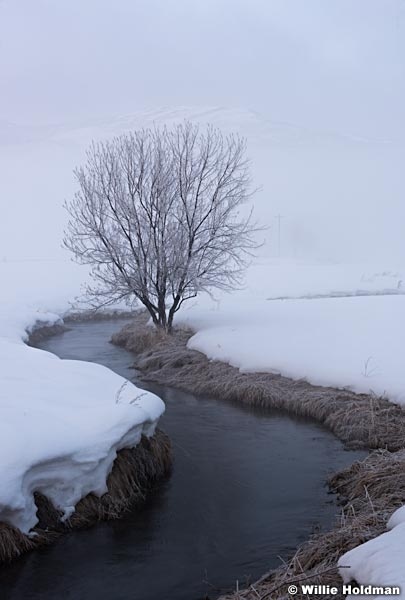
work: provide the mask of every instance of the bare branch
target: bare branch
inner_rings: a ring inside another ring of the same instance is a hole
[[[150,313],[155,324],[170,332],[175,314],[186,300],[194,297],[200,292],[216,288],[230,290],[240,283],[241,276],[257,244],[254,238],[255,228],[251,212],[242,218],[238,209],[252,196],[249,163],[245,157],[246,141],[236,136],[225,136],[212,126],[201,132],[198,126],[186,122],[171,129],[145,129],[114,138],[110,141],[92,144],[87,152],[85,165],[74,171],[80,189],[66,207],[70,217],[63,244],[72,251],[77,261],[91,265],[93,285],[87,287],[87,295],[93,301],[112,304],[123,299],[132,304],[136,300],[144,304]]]

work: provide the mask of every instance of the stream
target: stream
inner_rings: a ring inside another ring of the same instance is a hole
[[[171,477],[159,483],[150,494],[144,507],[129,513],[119,520],[101,523],[87,530],[75,531],[60,538],[52,545],[29,554],[11,564],[0,567],[0,598],[7,600],[196,600],[214,599],[224,592],[253,581],[280,564],[280,556],[286,558],[317,528],[326,529],[332,526],[337,510],[335,497],[328,492],[325,482],[329,474],[349,465],[366,452],[346,451],[342,443],[329,432],[314,422],[274,411],[262,411],[206,397],[198,397],[169,387],[139,384],[163,397],[167,410],[159,425],[171,436],[174,452],[174,468]],[[116,320],[68,324],[71,330],[41,342],[40,347],[63,358],[85,360],[100,363],[137,383],[137,374],[131,367],[132,357],[130,353],[109,343],[110,336],[128,321]]]

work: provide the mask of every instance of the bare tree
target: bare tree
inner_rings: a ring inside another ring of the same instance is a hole
[[[245,157],[246,141],[236,136],[227,136],[210,126],[203,131],[197,126],[186,122],[171,129],[145,129],[124,135],[102,143],[93,143],[87,153],[87,162],[74,172],[80,188],[73,200],[65,204],[70,216],[63,244],[73,252],[78,262],[91,265],[93,284],[87,287],[87,295],[97,306],[112,304],[124,299],[130,304],[139,300],[149,312],[155,325],[171,333],[174,316],[184,302],[201,291],[216,288],[231,290],[238,284],[252,250],[256,245],[253,238],[254,226],[251,220],[251,212],[244,217],[239,212],[240,207],[251,195],[249,163]]]

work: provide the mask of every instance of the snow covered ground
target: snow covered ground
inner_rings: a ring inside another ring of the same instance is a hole
[[[37,323],[54,324],[61,318],[48,310],[65,311],[82,274],[56,263],[31,263],[0,264],[0,277],[2,284],[0,309],[0,519],[28,532],[37,522],[33,491],[41,491],[68,517],[80,499],[91,492],[101,495],[106,491],[106,480],[119,449],[137,445],[142,434],[152,435],[157,422],[164,409],[163,402],[151,393],[144,392],[103,366],[79,361],[63,360],[47,352],[28,347],[24,342],[31,327]]]
[[[198,331],[189,341],[189,346],[202,352],[210,358],[226,362],[244,371],[276,372],[295,379],[304,379],[319,385],[351,388],[356,391],[384,395],[393,401],[405,404],[405,375],[402,349],[405,324],[405,297],[401,293],[401,271],[368,270],[364,265],[339,265],[263,262],[249,271],[245,289],[215,300],[206,296],[185,307],[178,318]]]
[[[141,396],[131,383],[121,389],[124,380],[100,366],[61,360],[47,353],[26,347],[22,340],[35,321],[55,322],[79,293],[87,271],[72,264],[59,246],[66,217],[61,203],[75,191],[72,169],[83,161],[84,151],[91,139],[102,139],[145,124],[177,122],[186,118],[209,123],[246,135],[256,183],[263,188],[255,199],[257,220],[270,227],[260,257],[248,271],[245,287],[231,295],[203,296],[185,305],[178,318],[197,330],[189,346],[244,370],[276,372],[317,383],[385,395],[391,400],[405,404],[405,372],[402,361],[405,312],[405,270],[397,258],[404,255],[402,220],[394,218],[403,202],[403,141],[357,139],[263,120],[256,112],[234,109],[185,107],[157,110],[81,124],[29,127],[0,122],[0,198],[8,204],[0,222],[0,403],[2,414],[0,425],[0,520],[8,520],[27,532],[36,522],[31,490],[40,488],[68,515],[78,498],[92,490],[102,494],[116,451],[123,445],[134,445],[142,432],[151,432],[164,406],[151,394]],[[363,567],[381,573],[374,564],[374,548],[384,548],[387,560],[387,584],[403,581],[389,570],[390,542],[394,551],[404,525],[397,525],[383,540],[358,551],[365,560]],[[276,216],[280,212],[282,217],[281,255],[290,258],[278,259]],[[356,570],[356,580],[366,582],[369,572]],[[330,260],[316,260],[320,252]]]

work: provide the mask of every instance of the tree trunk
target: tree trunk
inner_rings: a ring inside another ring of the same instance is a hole
[[[166,309],[165,294],[161,294],[159,297],[158,302],[158,314],[159,326],[166,331],[167,331],[167,320]]]
[[[168,318],[167,327],[167,331],[170,335],[172,333],[173,325],[173,320],[181,299],[181,296],[178,294],[175,298],[173,303],[169,311]]]

